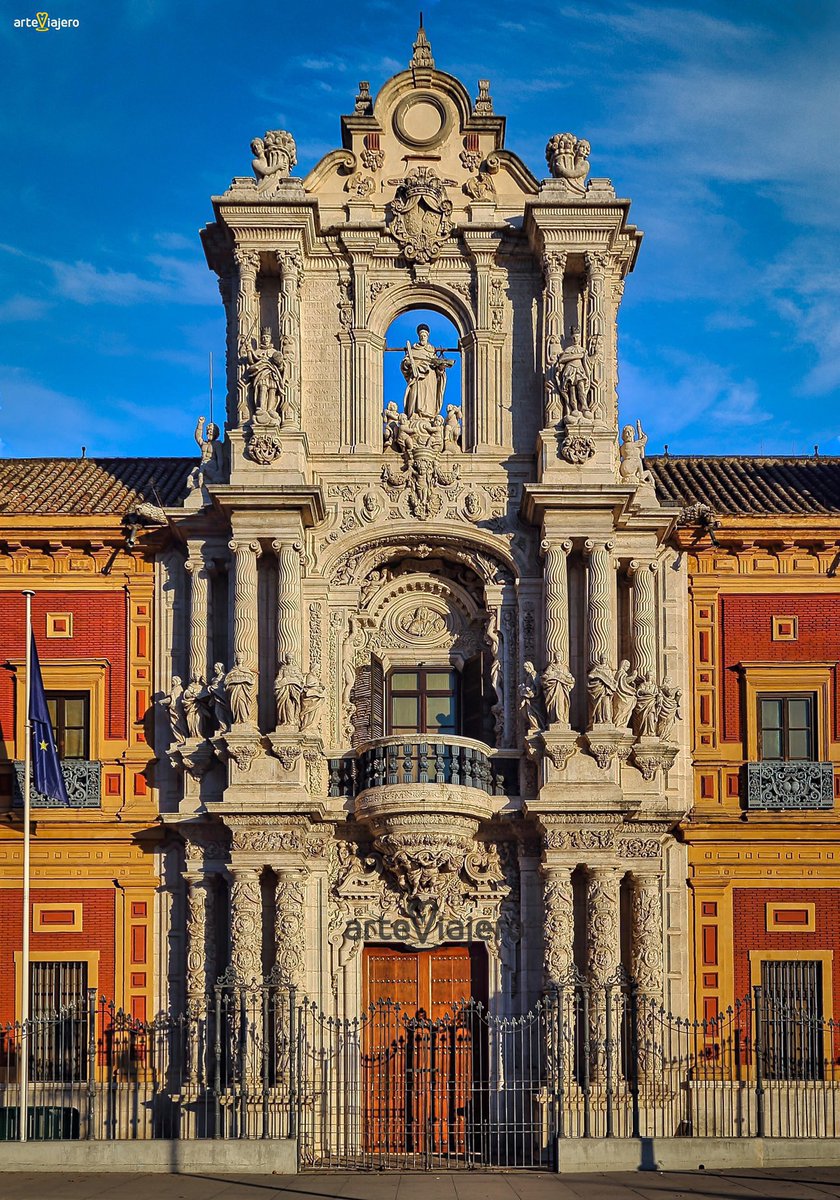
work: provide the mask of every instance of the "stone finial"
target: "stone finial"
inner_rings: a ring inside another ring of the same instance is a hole
[[[360,81],[358,85],[358,93],[355,99],[354,111],[356,115],[369,115],[373,112],[372,103],[369,81]]]
[[[475,115],[493,115],[493,104],[489,89],[490,85],[489,80],[481,79],[478,82],[478,95],[475,100],[473,110]]]
[[[581,195],[585,194],[585,180],[589,170],[590,143],[584,139],[580,139],[568,132],[553,135],[546,146],[546,160],[552,177],[561,181],[569,192]]]
[[[413,56],[409,64],[411,68],[421,68],[434,69],[435,64],[432,55],[431,46],[424,29],[422,13],[420,13],[420,23],[417,38],[413,44]]]

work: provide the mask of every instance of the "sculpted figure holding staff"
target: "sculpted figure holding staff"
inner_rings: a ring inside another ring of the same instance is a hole
[[[428,325],[422,324],[417,327],[418,341],[412,345],[406,343],[406,354],[401,363],[401,370],[407,382],[404,403],[404,410],[407,418],[422,417],[429,419],[437,417],[441,410],[446,382],[446,370],[454,366],[454,361],[442,357],[430,343],[430,331]]]

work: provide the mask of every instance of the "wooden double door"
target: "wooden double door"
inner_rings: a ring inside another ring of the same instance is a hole
[[[445,1159],[469,1157],[474,1132],[480,1127],[486,1099],[486,1031],[478,1004],[487,1001],[486,951],[480,946],[449,946],[420,951],[390,947],[365,947],[363,969],[365,1010],[362,1020],[362,1051],[365,1145],[367,1154]]]

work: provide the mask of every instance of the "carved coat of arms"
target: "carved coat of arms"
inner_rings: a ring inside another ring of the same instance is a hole
[[[454,227],[450,218],[454,207],[446,194],[446,187],[454,185],[455,181],[440,178],[431,167],[418,166],[411,169],[405,177],[388,181],[397,188],[391,207],[390,233],[400,245],[407,260],[425,263],[435,258]]]

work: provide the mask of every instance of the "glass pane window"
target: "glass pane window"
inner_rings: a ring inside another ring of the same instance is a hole
[[[761,759],[767,761],[812,761],[815,756],[815,731],[814,727],[815,697],[811,694],[791,694],[763,695],[758,698],[759,748]]]
[[[422,668],[414,671],[394,671],[389,678],[388,733],[392,735],[407,734],[457,734],[459,730],[458,673],[454,671]]]
[[[47,705],[60,759],[87,759],[89,755],[89,695],[85,693],[70,693],[46,692]]]

